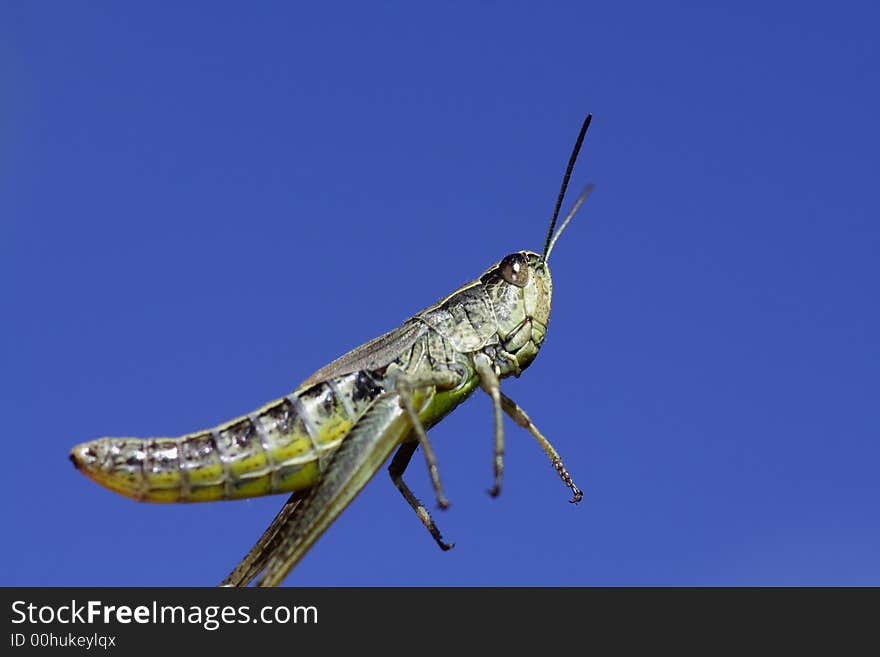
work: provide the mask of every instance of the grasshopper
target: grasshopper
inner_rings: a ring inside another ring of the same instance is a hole
[[[388,468],[391,479],[441,549],[450,550],[430,514],[402,479],[415,450],[421,446],[439,508],[448,507],[427,430],[451,412],[480,386],[491,397],[494,413],[494,483],[489,494],[498,496],[502,480],[504,446],[502,411],[535,437],[576,503],[583,498],[555,448],[538,430],[524,411],[500,390],[500,378],[519,375],[532,363],[545,339],[551,306],[552,284],[548,260],[558,238],[593,188],[587,185],[555,233],[555,227],[568,182],[591,119],[590,114],[584,120],[566,168],[541,254],[524,250],[506,256],[475,279],[406,321],[403,325],[347,353],[310,376],[295,391],[255,411],[215,427],[174,438],[102,438],[76,445],[70,454],[75,467],[99,484],[135,500],[154,502],[192,502],[235,499],[285,492],[293,493],[255,545],[220,585],[230,586],[277,586],[397,448]]]

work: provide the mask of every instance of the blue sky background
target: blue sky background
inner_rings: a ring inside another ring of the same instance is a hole
[[[873,3],[678,3],[482,3],[295,6],[291,3],[185,3],[172,9],[150,4],[3,2],[0,13],[0,253],[3,445],[1,585],[213,585],[226,574],[261,532],[285,498],[180,506],[138,504],[100,488],[73,470],[66,455],[74,443],[104,435],[175,435],[219,423],[281,395],[335,356],[401,323],[514,249],[540,249],[562,172],[584,113],[596,115],[572,184],[596,183],[596,191],[553,253],[554,307],[548,340],[532,368],[504,386],[556,445],[586,496],[576,508],[529,434],[508,423],[507,471],[501,498],[490,500],[492,423],[489,400],[480,393],[431,432],[452,509],[434,516],[455,550],[441,554],[382,471],[288,577],[289,585],[539,585],[880,584],[880,253],[878,12]],[[432,499],[420,456],[407,477],[421,497]]]

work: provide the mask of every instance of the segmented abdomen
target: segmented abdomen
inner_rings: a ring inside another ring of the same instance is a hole
[[[317,480],[325,459],[334,451],[362,413],[383,388],[364,372],[355,372],[294,392],[255,411],[214,428],[175,438],[102,438],[78,445],[71,451],[71,458],[78,469],[98,483],[125,496],[144,501],[161,502],[189,502],[236,499],[310,488]]]

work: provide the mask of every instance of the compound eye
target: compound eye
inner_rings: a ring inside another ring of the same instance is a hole
[[[507,283],[520,287],[525,287],[529,280],[529,268],[528,259],[522,254],[517,253],[506,256],[499,265],[502,276]]]

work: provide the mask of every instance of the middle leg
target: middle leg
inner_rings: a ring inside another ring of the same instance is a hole
[[[413,441],[402,443],[387,470],[394,484],[428,530],[440,548],[445,551],[450,549],[455,545],[444,542],[440,533],[428,511],[424,506],[415,496],[402,478],[404,472],[412,456],[419,444],[418,442]]]
[[[433,387],[444,389],[452,389],[461,382],[461,375],[451,370],[439,370],[412,375],[400,372],[394,376],[393,387],[400,399],[400,403],[408,415],[412,425],[412,429],[425,455],[426,462],[439,507],[443,509],[448,508],[449,503],[444,494],[440,480],[436,457],[418,413],[416,409],[414,400],[417,391]]]

